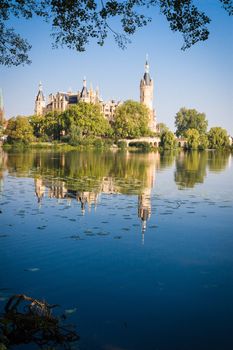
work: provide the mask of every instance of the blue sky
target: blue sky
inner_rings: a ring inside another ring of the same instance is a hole
[[[83,77],[86,76],[88,85],[92,81],[94,88],[97,84],[104,100],[110,99],[125,100],[130,99],[139,100],[139,87],[140,79],[144,71],[145,55],[149,54],[150,71],[154,82],[154,106],[157,112],[157,121],[166,123],[170,128],[174,130],[174,116],[181,107],[194,108],[201,112],[205,112],[210,126],[221,126],[227,129],[229,133],[233,135],[233,21],[220,6],[217,0],[205,0],[205,2],[197,1],[211,18],[209,41],[197,44],[185,52],[181,51],[182,41],[181,33],[172,33],[167,22],[154,8],[153,20],[151,24],[137,32],[132,38],[132,42],[125,51],[118,48],[111,36],[107,40],[104,47],[100,47],[94,42],[88,45],[86,52],[80,53],[67,49],[52,49],[52,40],[50,36],[50,26],[37,19],[26,21],[14,21],[10,24],[16,27],[21,34],[29,40],[32,45],[31,56],[32,62],[30,66],[13,67],[9,68],[0,67],[0,86],[3,90],[5,110],[7,118],[18,115],[28,115],[33,114],[35,96],[38,89],[38,82],[42,81],[44,93],[47,97],[50,92],[67,91],[70,87],[74,91],[81,89]]]

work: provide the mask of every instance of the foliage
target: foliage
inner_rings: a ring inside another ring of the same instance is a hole
[[[10,143],[17,142],[21,142],[25,144],[27,144],[33,140],[33,129],[29,122],[29,118],[21,116],[17,116],[16,118],[11,118],[8,122],[5,132],[7,136],[7,141]]]
[[[199,135],[199,145],[198,147],[200,150],[204,150],[208,148],[209,147],[209,143],[207,134],[201,134],[203,135]]]
[[[121,48],[125,48],[130,39],[130,35],[133,35],[137,29],[145,26],[153,19],[146,15],[145,9],[148,8],[154,11],[154,6],[164,15],[168,22],[172,31],[177,31],[181,33],[183,37],[184,43],[182,47],[183,50],[190,47],[197,42],[207,40],[209,33],[207,26],[210,22],[210,18],[196,6],[194,0],[176,0],[172,1],[164,0],[121,0],[123,1],[111,0],[104,1],[90,0],[69,1],[63,0],[35,0],[22,1],[2,0],[0,10],[0,64],[9,66],[30,63],[28,52],[31,47],[26,40],[16,33],[13,28],[8,28],[7,25],[9,19],[14,17],[19,18],[30,19],[35,16],[40,17],[50,24],[53,30],[54,46],[65,46],[78,51],[84,51],[91,38],[96,39],[97,43],[102,46],[108,34],[112,33],[116,41]],[[219,0],[229,15],[233,15],[232,0]],[[122,28],[119,33],[112,27],[111,23],[116,23],[117,18],[120,23],[115,26]]]
[[[199,138],[200,136],[198,130],[194,129],[188,129],[185,134],[185,136],[187,140],[187,148],[190,149],[198,149],[199,143]]]
[[[70,145],[76,146],[80,144],[81,140],[81,132],[79,128],[75,125],[71,125],[70,130],[70,132],[68,136],[68,140]]]
[[[229,146],[229,140],[228,135],[226,130],[220,127],[213,127],[209,130],[208,135],[208,139],[210,148],[215,149],[221,148],[225,148]]]
[[[54,112],[50,112],[45,115],[43,120],[42,123],[42,128],[45,134],[52,140],[60,140],[61,135],[63,130],[64,130],[64,121],[62,116],[59,112],[55,111]]]
[[[131,142],[129,143],[129,147],[134,147],[139,148],[145,151],[147,151],[151,150],[152,147],[151,147],[150,143],[145,141],[140,141],[142,142]]]
[[[4,129],[2,125],[1,124],[0,122],[0,140],[4,135]]]
[[[34,115],[29,118],[29,119],[31,126],[32,124],[33,130],[33,134],[34,132],[35,137],[39,138],[43,136],[44,134],[44,127],[46,120],[45,122],[45,117],[41,115]]]
[[[176,147],[176,139],[173,133],[173,132],[169,131],[164,131],[161,136],[161,140],[160,145],[162,148],[168,150],[168,149],[172,149]]]
[[[144,105],[136,101],[128,100],[121,105],[117,107],[115,115],[115,119],[112,125],[114,132],[115,137],[119,139],[120,138],[135,138],[143,136],[147,136],[149,133],[148,125],[149,119],[149,112],[148,108]]]
[[[81,102],[74,106],[71,107],[64,112],[63,112],[61,116],[63,120],[64,126],[64,130],[69,134],[73,130],[72,128],[76,127],[80,136],[108,136],[111,134],[111,130],[110,126],[108,122],[105,118],[103,114],[99,105],[90,103]]]
[[[80,102],[80,103],[67,109],[67,110],[62,113],[60,112],[50,112],[43,116],[34,116],[29,119],[34,129],[34,135],[37,137],[41,137],[46,134],[51,140],[60,140],[63,133],[67,133],[65,134],[68,135],[69,143],[73,145],[78,145],[83,137],[94,136],[107,136],[111,135],[111,130],[110,126],[108,122],[104,117],[102,113],[99,105],[84,102]]]
[[[33,130],[34,134],[37,138],[41,138],[48,141],[55,140],[60,140],[62,133],[64,129],[64,121],[62,117],[61,113],[57,112],[58,111],[48,112],[45,116],[37,116],[37,115],[30,117],[30,122],[33,127]]]
[[[176,132],[177,137],[181,136],[185,136],[185,132],[189,129],[196,129],[199,133],[200,134],[206,133],[208,124],[208,122],[204,113],[200,113],[194,109],[187,109],[183,107],[179,111],[176,115],[175,118],[175,125],[177,129]]]

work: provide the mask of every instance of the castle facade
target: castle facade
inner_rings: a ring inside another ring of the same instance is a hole
[[[89,89],[87,87],[87,83],[85,77],[83,81],[83,86],[81,90],[75,93],[71,91],[65,92],[58,92],[55,94],[50,94],[47,103],[42,90],[42,86],[40,83],[38,93],[36,97],[35,104],[35,115],[44,115],[49,112],[58,111],[62,112],[66,110],[70,106],[78,104],[80,102],[99,104],[104,115],[106,119],[110,122],[114,120],[116,108],[123,102],[112,100],[104,102],[100,95],[98,87],[94,90],[91,85]],[[154,85],[153,81],[150,76],[149,71],[149,67],[148,60],[146,60],[145,71],[143,76],[140,82],[140,102],[147,106],[149,110],[149,127],[152,131],[156,131],[156,116],[155,111],[153,108],[153,103]]]
[[[44,115],[49,112],[58,111],[62,112],[71,106],[79,103],[80,102],[99,104],[104,115],[111,122],[114,118],[116,108],[123,102],[112,100],[104,102],[100,96],[98,87],[95,91],[91,85],[89,89],[87,87],[87,83],[85,77],[83,81],[83,86],[81,90],[76,93],[71,91],[65,92],[58,92],[55,94],[50,94],[48,99],[48,103],[46,105],[46,100],[43,93],[41,82],[39,85],[39,90],[35,102],[35,115]]]

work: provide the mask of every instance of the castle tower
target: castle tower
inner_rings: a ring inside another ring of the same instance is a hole
[[[149,68],[148,59],[146,59],[145,68],[145,72],[140,82],[140,102],[147,106],[150,112],[149,128],[153,131],[156,131],[156,127],[155,112],[153,108],[153,99],[154,85],[153,81],[150,76],[149,72]]]
[[[80,94],[80,100],[84,102],[88,102],[86,103],[90,102],[89,99],[89,92],[88,92],[86,79],[84,76],[83,82],[83,86],[82,90]]]
[[[43,115],[44,107],[45,109],[45,100],[42,89],[42,85],[40,81],[39,88],[39,89],[35,102],[35,114],[38,115]]]
[[[1,126],[4,122],[4,118],[5,120],[4,115],[4,108],[3,97],[2,90],[0,87],[0,124]]]

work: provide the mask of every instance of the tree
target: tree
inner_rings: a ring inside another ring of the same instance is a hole
[[[209,32],[207,26],[210,22],[210,18],[196,6],[194,0],[104,0],[99,1],[95,0],[30,0],[26,1],[12,0],[2,0],[0,6],[0,64],[9,66],[30,63],[28,52],[31,47],[27,41],[15,32],[13,28],[7,26],[7,21],[13,17],[19,18],[30,19],[36,16],[41,18],[50,24],[53,30],[54,43],[55,47],[60,45],[69,47],[78,51],[84,51],[90,39],[96,39],[98,44],[102,46],[109,33],[112,33],[116,41],[121,48],[125,48],[130,41],[130,36],[134,34],[137,29],[147,25],[153,19],[146,15],[145,9],[153,9],[155,6],[164,15],[168,22],[172,31],[177,31],[182,34],[184,42],[182,49],[185,50],[200,41],[208,40]],[[229,15],[233,14],[232,0],[218,0]],[[111,22],[116,23],[116,19],[119,19],[121,31],[117,32],[112,26]]]
[[[185,136],[187,140],[187,148],[190,149],[198,149],[199,143],[199,138],[200,136],[198,130],[194,129],[190,129],[186,131]]]
[[[207,134],[203,134],[199,136],[199,148],[200,150],[204,150],[208,148],[209,147],[209,143]]]
[[[200,134],[205,134],[207,130],[208,122],[204,113],[200,113],[194,109],[187,109],[183,107],[179,111],[176,115],[175,118],[175,125],[177,129],[175,134],[179,137],[180,136],[184,136],[186,131],[189,129],[196,129],[199,133]]]
[[[176,147],[176,139],[173,132],[172,132],[168,130],[166,131],[164,131],[161,136],[161,140],[160,144],[162,148],[168,150],[168,149],[172,149]]]
[[[31,124],[33,128],[33,132],[35,136],[36,137],[38,138],[43,136],[44,134],[45,121],[45,117],[41,115],[34,115],[29,118],[30,124]]]
[[[148,108],[144,105],[136,101],[128,100],[121,105],[117,107],[115,115],[115,119],[112,125],[114,132],[116,138],[127,138],[131,139],[143,136],[147,136],[150,132],[148,128],[149,118],[149,112]]]
[[[65,129],[68,134],[74,131],[74,126],[78,129],[81,136],[109,136],[111,133],[111,129],[109,124],[107,120],[104,116],[99,105],[90,103],[81,102],[74,106],[71,107],[63,113],[62,116],[63,124]]]
[[[56,140],[60,140],[61,135],[63,130],[64,130],[64,121],[62,115],[62,114],[57,111],[53,111],[46,114],[45,116],[41,117],[41,123],[39,126],[40,129],[42,133],[42,135],[46,135],[51,139]]]
[[[7,136],[7,141],[11,143],[16,142],[21,142],[27,144],[33,140],[33,129],[29,122],[29,118],[21,116],[17,116],[16,118],[11,118],[8,122],[7,127],[5,132]]]
[[[208,134],[209,146],[213,149],[224,148],[228,147],[230,143],[229,140],[228,135],[226,130],[220,127],[213,127],[209,130]]]
[[[157,125],[157,129],[158,129],[160,134],[162,134],[166,131],[169,131],[169,129],[165,123],[158,123]]]

